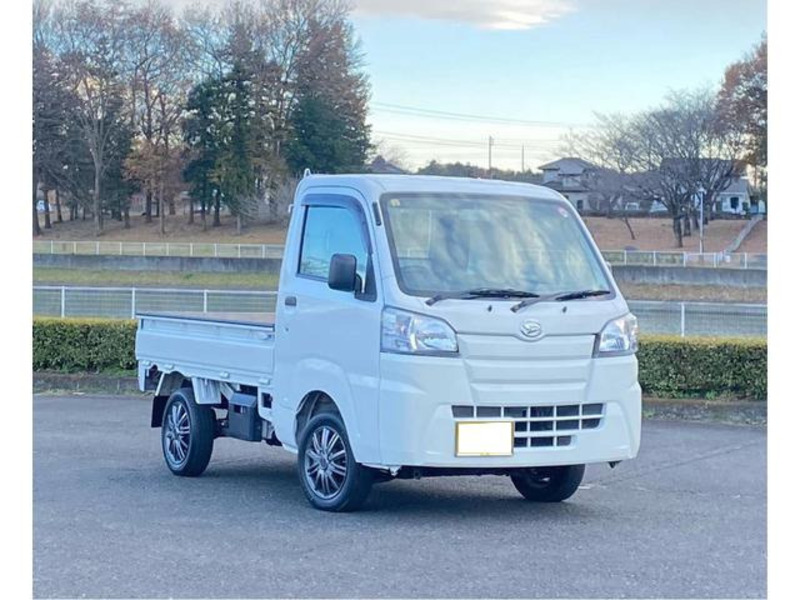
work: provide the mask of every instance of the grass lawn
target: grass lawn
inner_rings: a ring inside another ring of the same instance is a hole
[[[107,220],[105,232],[99,237],[95,236],[92,220],[57,223],[49,230],[43,230],[43,235],[36,240],[127,242],[175,242],[257,244],[284,244],[286,234],[285,227],[280,225],[251,225],[246,227],[241,235],[236,234],[234,219],[223,216],[222,226],[204,231],[199,224],[187,225],[185,214],[167,217],[166,235],[161,236],[157,219],[148,225],[141,216],[131,216],[131,229],[124,229],[121,223],[111,220]],[[676,251],[670,218],[635,218],[630,220],[636,239],[632,240],[622,220],[602,217],[585,217],[585,222],[602,250],[620,250],[630,246],[640,250]],[[706,252],[721,251],[733,240],[745,224],[745,220],[714,220],[706,229],[704,239]],[[766,223],[761,223],[745,241],[742,251],[761,253],[767,252]],[[696,234],[684,240],[684,250],[690,252],[699,251],[699,238]]]
[[[166,287],[181,287],[211,289],[277,290],[278,276],[261,273],[192,273],[139,271],[71,270],[38,267],[33,269],[33,283],[40,285],[109,286]],[[716,286],[662,285],[638,284],[620,284],[625,297],[631,300],[661,300],[721,302],[767,303],[767,288],[740,288]]]
[[[633,300],[689,301],[706,302],[724,302],[762,304],[767,303],[767,288],[740,288],[728,286],[694,285],[674,285],[634,284],[618,283],[626,299]]]
[[[273,290],[277,288],[278,276],[264,273],[208,273],[137,271],[80,270],[34,267],[33,272],[33,283],[40,285],[107,286],[164,287],[182,287],[208,289],[236,289]]]

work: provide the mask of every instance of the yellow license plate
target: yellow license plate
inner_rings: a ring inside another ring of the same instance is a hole
[[[456,456],[511,456],[513,452],[513,422],[507,421],[496,421],[492,422],[456,422]]]

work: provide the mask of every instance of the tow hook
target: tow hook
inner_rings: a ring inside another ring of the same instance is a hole
[[[615,468],[621,461],[611,461],[608,463],[611,469]]]

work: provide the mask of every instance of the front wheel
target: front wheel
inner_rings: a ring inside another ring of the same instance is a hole
[[[524,469],[511,475],[512,483],[524,498],[530,501],[543,502],[560,502],[572,496],[578,488],[583,478],[585,470],[585,465],[573,465],[569,466],[547,467]]]
[[[215,418],[214,410],[208,406],[197,405],[192,390],[187,388],[182,388],[173,393],[166,404],[162,421],[162,448],[166,464],[173,474],[190,477],[202,474],[209,463],[213,449]]]
[[[340,512],[356,510],[362,506],[370,492],[373,481],[373,476],[370,470],[356,462],[351,449],[344,424],[338,415],[331,413],[323,413],[312,418],[303,431],[298,450],[298,473],[305,495],[314,508],[327,511]]]

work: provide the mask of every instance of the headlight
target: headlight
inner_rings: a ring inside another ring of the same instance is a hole
[[[629,314],[609,322],[603,329],[597,339],[595,351],[595,356],[612,356],[627,355],[635,353],[638,348],[638,324],[637,319],[633,314]]]
[[[451,355],[459,352],[455,332],[445,321],[435,318],[391,308],[385,308],[382,314],[382,324],[381,351],[386,352],[410,354]]]

